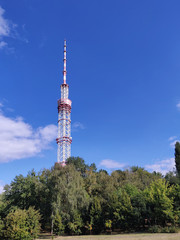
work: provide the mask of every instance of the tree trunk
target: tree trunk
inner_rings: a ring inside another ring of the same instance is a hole
[[[51,223],[51,234],[53,237],[53,232],[54,222],[52,218]]]

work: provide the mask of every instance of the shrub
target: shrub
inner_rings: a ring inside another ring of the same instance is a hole
[[[177,228],[174,226],[167,227],[167,226],[161,229],[163,230],[160,232],[165,233],[178,233],[178,228]]]
[[[177,228],[174,226],[169,226],[171,227],[165,226],[167,227],[162,227],[157,225],[153,225],[155,226],[152,226],[149,228],[149,232],[154,233],[178,233],[178,228]]]
[[[111,229],[112,225],[112,220],[106,220],[105,222],[105,226],[107,229]]]
[[[148,231],[151,233],[161,233],[162,232],[162,228],[160,226],[156,225],[149,227]]]
[[[172,227],[169,227],[169,233],[178,233],[178,228],[174,226],[170,226]]]
[[[24,210],[18,209],[13,212],[11,212],[6,216],[5,221],[5,227],[4,234],[7,239],[16,240],[28,240],[35,239],[40,230],[40,225],[39,221],[40,219],[40,215],[38,211],[34,210],[35,209],[31,207],[27,210]]]
[[[161,232],[164,233],[169,233],[170,232],[169,227],[165,226],[167,227],[162,228]]]

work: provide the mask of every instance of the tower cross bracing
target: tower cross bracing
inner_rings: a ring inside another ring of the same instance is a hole
[[[58,147],[57,154],[57,162],[64,166],[66,165],[66,161],[71,155],[71,145],[72,141],[71,134],[71,106],[72,102],[69,98],[68,100],[69,94],[69,86],[66,82],[66,72],[67,74],[66,67],[66,39],[64,42],[64,58],[63,63],[64,61],[63,78],[63,84],[61,84],[61,97],[58,101],[58,136],[56,140],[57,142]]]

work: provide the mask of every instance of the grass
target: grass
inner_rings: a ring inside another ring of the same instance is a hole
[[[157,234],[150,234],[146,233],[148,234],[128,234],[110,235],[99,235],[81,236],[71,236],[59,237],[55,237],[54,240],[180,240],[180,233],[171,233],[173,234],[168,233],[164,234],[165,233]],[[52,239],[50,235],[40,235],[42,236],[38,239],[36,240],[45,240],[49,239],[50,240]]]

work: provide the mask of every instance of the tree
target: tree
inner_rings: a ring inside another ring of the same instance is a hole
[[[91,225],[92,229],[93,232],[96,233],[96,234],[101,232],[104,226],[103,219],[102,211],[101,200],[97,197],[99,196],[95,196],[92,201],[92,203],[90,207],[90,210],[89,215],[90,217],[89,221],[89,225]]]
[[[1,219],[6,218],[4,217],[8,214],[6,213],[10,211],[9,210],[7,206],[9,204],[5,201],[4,194],[3,192],[1,195],[0,193],[0,217]]]
[[[83,159],[79,157],[69,157],[67,160],[67,164],[71,164],[74,165],[75,169],[81,173],[81,175],[82,175],[84,176],[87,166],[85,163],[84,159]]]
[[[58,235],[62,235],[64,232],[65,227],[63,223],[62,222],[62,218],[59,213],[58,211],[55,216],[53,227],[54,229],[53,228],[54,231],[53,232]]]
[[[99,233],[108,229],[135,230],[142,229],[145,223],[156,224],[163,226],[167,223],[180,224],[180,185],[176,183],[177,178],[173,172],[169,172],[164,178],[160,173],[150,173],[142,168],[135,166],[125,170],[119,170],[112,172],[110,176],[106,170],[100,170],[97,172],[95,164],[87,165],[83,159],[78,157],[72,157],[68,159],[68,164],[64,167],[57,163],[50,169],[44,169],[37,174],[33,170],[26,176],[20,175],[15,177],[10,185],[6,185],[4,193],[0,195],[0,239],[3,239],[2,234],[6,233],[7,239],[31,238],[36,236],[40,227],[34,228],[41,221],[42,229],[60,235],[64,234]],[[38,218],[40,212],[42,219]]]
[[[178,184],[180,179],[178,178],[175,171],[168,171],[170,172],[166,173],[165,177],[166,181],[168,181],[170,185],[174,185]]]
[[[127,184],[132,184],[140,190],[144,190],[147,186],[149,186],[151,182],[162,177],[162,175],[149,173],[149,172],[140,167],[136,166],[131,167],[131,168],[124,171],[120,170],[113,171],[111,175],[113,179],[114,184],[116,188],[117,189]]]
[[[38,210],[35,210],[34,207],[30,207],[28,208],[30,209],[26,210],[27,216],[26,222],[28,229],[29,232],[32,239],[35,239],[38,235],[40,231],[40,226],[41,228],[40,222],[41,216]]]
[[[171,196],[172,187],[164,180],[166,179],[159,179],[159,180],[152,182],[150,186],[145,190],[147,205],[147,209],[149,209],[147,213],[149,216],[146,217],[151,220],[151,224],[160,225],[162,226],[166,224],[166,222],[170,222],[172,223],[174,222],[173,203],[174,205],[172,194]]]
[[[178,142],[176,142],[175,147],[175,165],[176,167],[177,175],[180,179],[180,143]]]
[[[174,216],[175,223],[176,223],[180,224],[180,185],[178,184],[174,185],[173,184],[172,191],[170,193],[171,198],[173,198],[174,202],[173,206]]]
[[[51,214],[52,213],[51,208],[52,200],[51,181],[51,177],[52,171],[47,169],[43,169],[38,175],[39,183],[38,181],[37,194],[37,199],[39,204],[37,209],[41,210],[40,211],[40,214],[43,216],[41,221],[42,225],[42,228],[45,229],[49,231],[50,230],[50,226]]]
[[[74,210],[72,217],[72,218],[68,223],[69,232],[70,234],[74,234],[78,235],[82,233],[81,229],[83,225],[83,223],[82,219],[81,214],[78,210]]]
[[[7,203],[2,207],[4,208],[3,213],[3,217],[4,217],[10,212],[16,208],[24,209],[28,209],[30,206],[34,206],[36,210],[40,210],[40,213],[43,217],[41,221],[43,229],[44,228],[50,228],[50,226],[48,226],[50,218],[51,212],[50,205],[51,207],[51,197],[49,181],[50,180],[51,170],[50,170],[45,169],[40,172],[37,175],[34,170],[30,171],[25,178],[23,175],[16,176],[14,180],[8,185],[4,186],[5,192],[3,193],[4,203]],[[1,213],[1,205],[0,207],[0,215]]]
[[[119,229],[126,230],[130,228],[130,222],[132,215],[132,210],[133,210],[130,197],[129,196],[126,191],[122,188],[119,188],[118,190],[112,193],[106,207],[106,210],[108,214],[105,219],[112,220],[112,224],[113,228]]]
[[[67,160],[67,164],[71,164],[74,165],[75,169],[80,172],[83,177],[87,176],[86,175],[85,172],[86,174],[86,170],[93,170],[91,171],[96,172],[97,169],[95,163],[93,163],[90,165],[85,164],[85,162],[83,158],[77,157],[69,157]]]
[[[2,239],[4,235],[4,226],[5,228],[4,222],[1,218],[0,216],[0,238]]]
[[[65,167],[60,166],[59,164],[55,164],[52,170],[49,182],[50,191],[51,195],[51,225],[53,230],[55,216],[59,214],[62,219],[62,224],[65,225],[65,231],[72,233],[74,232],[79,234],[81,232],[80,228],[82,227],[82,218],[81,216],[85,209],[87,209],[89,205],[89,196],[85,189],[83,179],[80,173],[75,169],[74,165],[70,164]]]
[[[23,209],[27,209],[31,206],[36,206],[37,209],[39,205],[39,203],[37,195],[37,191],[39,180],[34,170],[32,170],[32,171],[28,173],[27,177],[25,177],[22,175],[16,176],[14,180],[12,181],[10,185],[7,185],[4,187],[5,191],[5,200],[8,202],[10,206],[16,206],[19,208]]]
[[[140,190],[136,187],[132,184],[134,183],[129,183],[124,186],[123,187],[123,188],[126,192],[130,198],[131,199],[132,209],[132,216],[130,220],[129,219],[129,224],[131,227],[132,228],[137,230],[144,225],[144,221],[146,217],[146,200],[144,194],[144,192]]]

